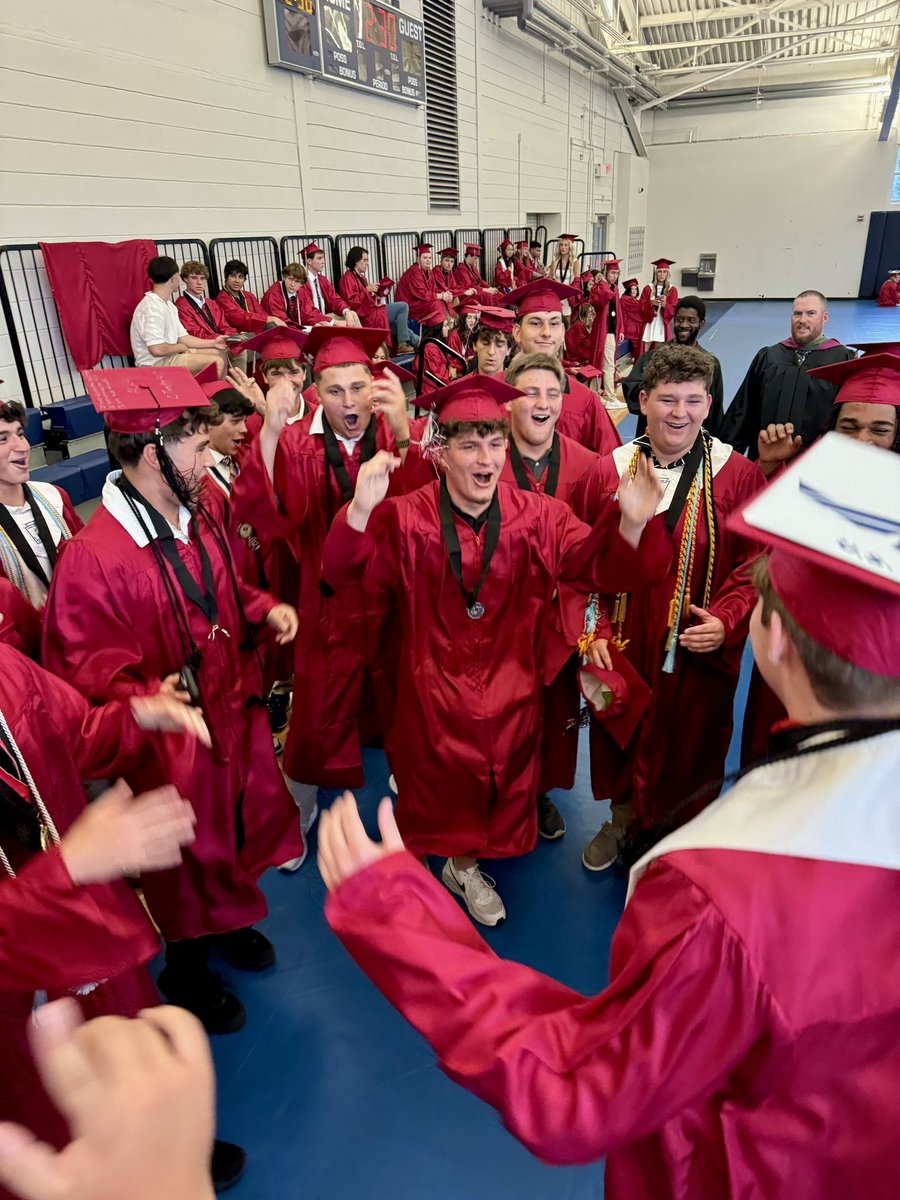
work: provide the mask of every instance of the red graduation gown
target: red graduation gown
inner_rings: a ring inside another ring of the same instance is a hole
[[[52,999],[92,982],[101,985],[79,1000],[88,1017],[106,1014],[133,1016],[140,1008],[156,1004],[159,998],[143,965],[155,955],[160,941],[134,891],[122,881],[75,887],[57,849],[33,855],[4,835],[2,843],[18,875],[14,881],[0,874],[0,1120],[15,1120],[59,1146],[69,1139],[66,1127],[39,1083],[27,1039],[35,991],[46,991]],[[6,646],[0,646],[0,706],[61,836],[86,807],[82,778],[104,778],[128,771],[149,748],[148,736],[139,729],[127,705],[116,703],[93,709],[73,688]],[[170,735],[154,739],[174,754],[191,752],[187,738]]]
[[[314,325],[328,319],[332,316],[343,317],[348,310],[348,305],[324,274],[318,274],[317,280],[324,308],[318,308],[310,282],[302,286],[298,294],[301,306],[301,325]]]
[[[514,267],[512,263],[508,263],[502,259],[498,259],[494,273],[494,286],[504,292],[510,292],[516,285],[514,278]]]
[[[241,472],[232,490],[236,515],[262,529],[270,519],[290,530],[290,542],[299,563],[299,596],[292,597],[301,618],[294,648],[293,715],[282,760],[285,774],[294,780],[329,787],[356,787],[364,784],[360,746],[381,732],[381,715],[370,694],[388,695],[387,675],[394,673],[384,646],[373,641],[370,630],[374,619],[358,588],[352,597],[336,598],[320,586],[322,550],[333,517],[343,503],[333,471],[327,469],[323,436],[311,433],[306,421],[287,427],[281,437],[276,460],[274,490],[264,465],[257,441],[243,460]],[[378,449],[390,449],[394,442],[386,426],[378,420],[376,439]],[[359,450],[350,458],[342,448],[351,483],[355,483],[359,468]],[[393,487],[399,487],[400,472],[396,472]]]
[[[460,262],[454,269],[454,279],[459,295],[469,302],[475,302],[486,305],[492,304],[496,298],[495,293],[489,290],[489,286],[479,273],[468,266],[465,262]],[[467,298],[465,293],[471,289],[475,293]]]
[[[470,620],[441,535],[437,481],[410,494],[379,505],[362,535],[347,526],[345,509],[333,523],[324,547],[323,574],[346,610],[350,601],[340,593],[365,576],[365,594],[398,612],[400,637],[395,728],[390,740],[390,761],[400,789],[396,813],[408,845],[417,854],[511,856],[532,850],[537,836],[535,799],[540,775],[541,682],[552,597],[560,579],[623,578],[643,571],[643,562],[669,561],[669,541],[659,522],[650,524],[637,554],[620,538],[608,513],[593,530],[578,521],[562,501],[498,484],[502,521],[499,543],[480,594],[486,613],[480,620]],[[464,577],[470,585],[480,577],[484,536],[457,517]]]
[[[546,792],[558,788],[566,790],[573,787],[577,765],[580,694],[577,677],[578,656],[572,652],[582,629],[583,618],[588,592],[561,582],[554,600],[548,625],[543,677],[544,687],[540,792]],[[593,467],[596,457],[593,452],[560,434],[560,468],[555,497],[570,506],[578,481]],[[528,466],[524,464],[532,490],[545,495],[548,479],[548,469],[537,482]],[[508,456],[501,479],[514,486],[518,484]]]
[[[665,342],[673,339],[673,322],[675,310],[678,302],[678,290],[672,285],[665,296],[665,302],[661,310],[665,331]],[[645,325],[652,323],[656,314],[656,310],[651,303],[653,292],[650,285],[646,285],[642,291],[640,298],[640,304],[644,314]]]
[[[262,307],[267,314],[281,319],[294,328],[299,328],[303,323],[301,319],[301,309],[299,292],[292,294],[285,289],[281,281],[276,281],[264,294],[260,302]]]
[[[254,295],[245,289],[241,294],[243,303],[232,296],[224,287],[216,298],[225,318],[236,331],[256,333],[262,331],[269,320],[269,315]]]
[[[674,673],[664,673],[666,624],[677,575],[677,555],[687,514],[683,511],[674,529],[675,553],[668,576],[660,582],[644,586],[629,595],[624,637],[629,641],[623,652],[654,692],[640,725],[624,751],[611,739],[601,721],[591,723],[591,766],[593,793],[598,800],[611,797],[614,804],[632,803],[641,824],[653,824],[702,785],[722,779],[733,723],[733,701],[755,593],[745,568],[759,550],[724,526],[728,515],[766,484],[759,468],[714,439],[714,507],[717,520],[717,544],[710,611],[725,624],[725,643],[715,652],[699,654],[678,647]],[[631,461],[631,444],[611,456],[604,456],[581,481],[573,505],[589,521],[615,496],[621,474]],[[694,567],[690,590],[694,603],[702,603],[709,540],[705,520],[698,518]],[[613,598],[608,596],[604,608],[611,613]]]
[[[385,332],[385,340],[390,342],[390,324],[386,304],[377,302],[377,298],[367,291],[368,279],[353,270],[347,270],[339,281],[338,289],[343,300],[359,316],[362,326],[366,328],[383,328]]]
[[[621,296],[618,287],[612,288],[606,280],[601,278],[591,291],[589,299],[596,313],[590,336],[590,348],[588,362],[599,369],[603,369],[603,359],[607,336],[612,333],[616,338],[617,342],[622,331],[622,319]],[[609,329],[609,306],[614,297],[616,304],[616,320],[614,329]]]
[[[392,854],[347,880],[327,901],[326,919],[360,967],[432,1046],[446,1075],[497,1109],[509,1131],[548,1164],[578,1164],[606,1157],[606,1200],[843,1200],[900,1196],[900,1162],[896,1153],[896,1115],[900,1106],[898,843],[892,779],[900,766],[896,732],[856,747],[863,762],[874,757],[879,769],[868,771],[869,791],[845,762],[846,750],[828,750],[754,771],[707,813],[720,824],[705,831],[695,822],[657,848],[662,854],[632,874],[633,893],[613,940],[609,987],[589,998],[526,966],[498,958],[451,896],[408,854]],[[846,804],[854,806],[864,845],[848,854]],[[819,848],[800,834],[820,831],[825,800],[835,836]]]
[[[40,658],[40,645],[43,610],[35,607],[28,598],[13,582],[8,579],[0,566],[0,641],[36,659]],[[62,503],[62,516],[73,536],[83,528],[84,524],[75,509],[67,492],[63,488],[57,487]]]
[[[878,306],[889,307],[900,305],[900,285],[889,279],[881,286],[876,302]]]
[[[624,294],[620,298],[618,308],[621,312],[621,331],[624,337],[632,344],[632,357],[635,362],[643,352],[643,333],[647,318],[639,298]]]
[[[221,303],[208,297],[204,301],[204,306],[209,315],[209,322],[205,319],[195,303],[185,295],[180,295],[175,302],[182,324],[190,336],[211,340],[220,335],[233,336],[240,332],[228,321]]]
[[[565,359],[567,367],[575,367],[590,363],[590,353],[591,333],[581,319],[577,317],[566,332],[565,343]]]
[[[439,284],[434,270],[427,273],[417,263],[405,271],[398,282],[395,293],[396,299],[408,303],[410,317],[420,324],[427,324],[438,300]],[[447,315],[451,313],[451,306],[445,302],[441,302]]]
[[[559,433],[602,455],[610,453],[621,444],[621,439],[615,426],[599,396],[567,372],[567,384],[563,399],[563,408],[557,426]]]
[[[202,706],[214,743],[210,751],[198,744],[191,756],[146,755],[139,768],[127,776],[135,792],[170,782],[193,804],[197,817],[197,841],[185,849],[182,866],[145,876],[143,887],[152,913],[167,939],[174,940],[244,928],[265,915],[268,907],[256,883],[262,872],[300,853],[295,809],[277,766],[265,706],[247,703],[251,684],[241,646],[248,632],[240,614],[226,558],[202,517],[199,524],[210,561],[219,611],[218,624],[223,630],[210,641],[211,623],[195,603],[182,602],[192,637],[204,657],[198,676]],[[162,678],[184,666],[185,652],[151,547],[141,546],[103,505],[58,559],[47,607],[44,635],[44,658],[48,668],[65,675],[84,696],[95,702],[157,692]],[[238,574],[237,587],[250,626],[261,626],[276,600],[243,581]],[[176,540],[177,549],[195,580],[203,579],[197,546]],[[263,681],[258,673],[252,688],[261,695]]]

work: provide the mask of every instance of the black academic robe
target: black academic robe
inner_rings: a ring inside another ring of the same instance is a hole
[[[795,431],[802,437],[803,445],[808,446],[826,428],[836,393],[835,384],[807,375],[812,368],[846,361],[855,357],[854,352],[833,339],[828,339],[804,353],[790,338],[781,343],[761,349],[755,357],[723,420],[719,437],[753,460],[757,458],[757,440],[760,431],[771,423],[793,423]]]
[[[638,358],[629,374],[622,382],[624,398],[631,413],[638,415],[637,437],[641,435],[646,427],[646,420],[640,412],[640,392],[644,385],[644,374],[646,366],[653,351],[647,351]],[[712,357],[714,364],[714,371],[711,386],[712,404],[704,426],[711,435],[721,437],[720,431],[723,419],[724,405],[724,386],[721,365],[718,359],[703,347],[699,347]]]

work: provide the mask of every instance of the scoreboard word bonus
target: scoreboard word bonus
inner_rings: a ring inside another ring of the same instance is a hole
[[[421,21],[399,12],[396,8],[369,0],[266,0],[266,33],[269,64],[317,75],[331,81],[411,102],[423,102],[425,93],[424,66],[424,27]]]

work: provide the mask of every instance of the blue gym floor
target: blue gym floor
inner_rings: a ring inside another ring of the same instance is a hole
[[[457,1200],[462,1193],[505,1200],[595,1200],[602,1195],[602,1165],[570,1169],[548,1168],[531,1157],[502,1127],[495,1113],[452,1084],[435,1068],[430,1051],[360,974],[327,929],[322,912],[325,891],[314,861],[315,838],[310,859],[294,877],[271,873],[263,883],[272,911],[262,927],[278,946],[278,967],[261,977],[248,976],[220,967],[246,1004],[249,1019],[240,1034],[213,1040],[219,1080],[219,1134],[242,1143],[250,1153],[247,1174],[232,1194],[238,1200]],[[605,984],[610,940],[622,908],[626,881],[612,872],[590,875],[580,864],[581,849],[608,813],[591,799],[585,741],[575,790],[554,796],[569,825],[564,840],[541,844],[525,859],[488,864],[509,911],[506,924],[486,936],[500,954],[528,963],[583,991],[595,991]],[[731,398],[757,349],[789,335],[790,303],[710,304],[710,321],[703,343],[722,360],[727,398]],[[827,332],[843,341],[900,338],[900,313],[863,302],[834,302]],[[367,822],[372,828],[377,800],[387,792],[387,769],[381,752],[365,753],[369,786],[358,795]],[[623,438],[632,435],[633,417],[622,424]],[[736,707],[743,711],[746,672]]]

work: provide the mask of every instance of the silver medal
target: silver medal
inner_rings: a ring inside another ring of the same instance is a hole
[[[484,615],[485,609],[482,603],[476,600],[472,605],[467,608],[467,613],[470,618],[474,620],[481,619]]]

